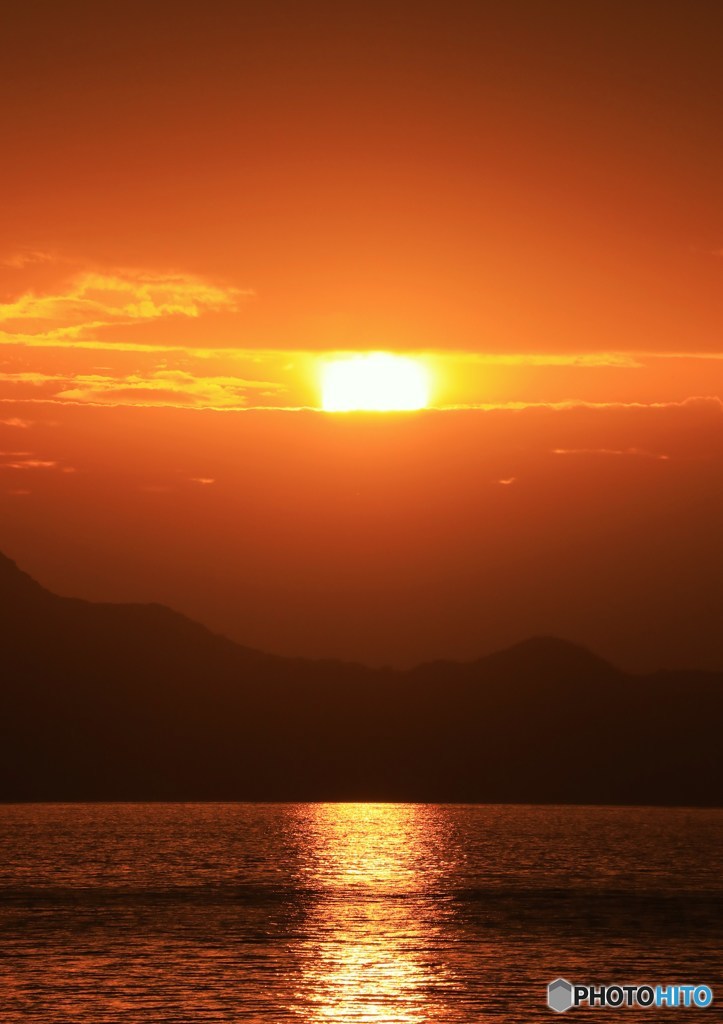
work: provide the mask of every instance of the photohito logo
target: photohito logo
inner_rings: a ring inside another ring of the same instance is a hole
[[[689,1007],[709,1007],[713,1001],[713,992],[709,986],[697,984],[617,985],[604,985],[574,984],[563,978],[559,978],[548,984],[548,1005],[551,1010],[561,1013],[575,1007],[646,1007],[666,1008]]]

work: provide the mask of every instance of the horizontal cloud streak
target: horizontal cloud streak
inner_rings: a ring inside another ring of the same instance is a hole
[[[596,455],[609,456],[638,457],[654,459],[666,461],[670,459],[669,454],[658,453],[647,451],[637,448],[616,449],[606,448],[573,448],[569,449],[561,448],[552,449],[552,454],[556,455],[571,456],[581,456]]]
[[[120,377],[99,374],[73,376],[35,372],[15,373],[0,373],[0,381],[21,391],[1,401],[27,401],[54,404],[132,406],[186,407],[224,409],[244,409],[253,393],[271,394],[280,389],[279,385],[263,380],[251,380],[233,376],[202,376],[177,370],[158,370],[145,374],[134,374]],[[45,389],[45,394],[38,396],[37,389]],[[30,393],[23,392],[23,386],[30,389]]]
[[[450,405],[438,407],[438,411],[491,411],[507,411],[514,412],[534,409],[560,411],[580,409],[598,410],[615,409],[662,409],[688,407],[692,405],[707,407],[716,412],[723,412],[723,400],[717,396],[690,396],[681,400],[643,402],[639,401],[626,402],[622,401],[602,401],[598,402],[572,399],[558,402],[525,402],[521,401],[509,402]]]
[[[197,317],[204,313],[236,310],[243,296],[251,294],[234,287],[215,285],[195,276],[186,274],[154,272],[137,269],[116,269],[108,272],[86,271],[75,275],[53,291],[44,293],[26,291],[13,301],[0,304],[0,323],[19,326],[21,333],[16,339],[25,338],[28,344],[36,333],[46,342],[61,341],[105,327],[145,322],[172,316]],[[21,327],[29,324],[38,324],[38,332]]]

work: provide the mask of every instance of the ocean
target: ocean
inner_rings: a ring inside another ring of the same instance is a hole
[[[556,1019],[547,1006],[547,984],[559,976],[576,985],[708,984],[716,1001],[706,1009],[619,1008],[573,1009],[570,1016],[631,1022],[669,1019],[723,1020],[723,811],[699,809],[378,804],[173,804],[37,804],[0,806],[0,1021],[63,1024],[234,1022],[355,1022],[367,1024],[515,1022]]]

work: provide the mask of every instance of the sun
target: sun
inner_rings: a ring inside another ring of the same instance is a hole
[[[322,409],[328,412],[369,411],[405,411],[423,409],[429,404],[429,378],[427,370],[418,360],[382,352],[375,352],[335,359],[324,364],[321,377]]]

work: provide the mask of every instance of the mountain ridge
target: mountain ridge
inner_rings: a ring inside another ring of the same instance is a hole
[[[0,654],[4,668],[0,696],[0,800],[111,799],[389,800],[548,803],[636,803],[723,806],[723,758],[718,739],[723,718],[723,674],[672,671],[632,677],[579,645],[552,637],[534,637],[471,662],[430,662],[405,671],[323,659],[287,658],[241,646],[160,604],[101,604],[52,595],[6,557],[0,555]]]
[[[244,645],[198,622],[185,614],[160,602],[96,602],[81,598],[58,595],[46,588],[19,567],[17,563],[0,551],[0,592],[8,592],[13,585],[27,591],[29,584],[35,593],[40,592],[57,600],[68,602],[77,602],[87,607],[138,609],[157,609],[164,615],[173,616],[218,638],[223,639],[250,654],[268,658],[277,658],[289,661],[320,662],[346,666],[351,665],[369,666],[353,659],[283,655]],[[422,661],[408,669],[394,669],[387,666],[372,671],[380,671],[386,669],[399,672],[412,671],[431,665],[473,665],[492,657],[501,657],[513,652],[533,651],[544,652],[547,647],[550,653],[565,651],[572,656],[599,662],[612,667],[612,663],[591,651],[583,645],[549,634],[539,634],[522,639],[506,647],[464,661],[450,658],[441,658],[428,662]]]

